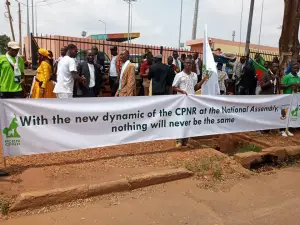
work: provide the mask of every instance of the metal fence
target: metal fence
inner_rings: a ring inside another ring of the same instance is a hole
[[[250,49],[250,57],[253,58],[255,57],[255,54],[259,53],[264,59],[266,61],[272,62],[274,58],[274,57],[278,57],[279,59],[279,54],[273,53],[275,52],[261,51],[263,50],[255,51],[253,50],[252,52]]]
[[[53,52],[54,59],[57,59],[60,55],[60,49],[65,46],[72,43],[76,45],[79,50],[79,54],[85,52],[95,46],[101,51],[105,52],[108,58],[111,58],[110,47],[114,46],[118,47],[119,52],[126,49],[129,51],[131,56],[136,56],[135,58],[139,59],[140,61],[147,50],[151,51],[153,55],[158,54],[162,54],[163,58],[163,62],[166,63],[169,56],[172,56],[173,51],[178,51],[179,55],[185,54],[188,55],[192,55],[194,52],[187,49],[180,49],[161,46],[145,45],[121,42],[116,42],[101,40],[94,40],[86,38],[80,38],[61,36],[43,35],[39,36],[35,36],[31,35],[31,49],[33,58],[37,54],[37,48],[44,48]],[[33,64],[36,60],[33,59]]]
[[[254,59],[255,55],[258,53],[263,57],[265,61],[267,61],[272,62],[274,58],[274,57],[278,57],[279,59],[279,54],[277,54],[273,52],[264,51],[260,50],[259,51],[251,49],[250,50],[250,58]],[[242,54],[237,54],[237,56],[238,60],[241,56],[245,56]]]

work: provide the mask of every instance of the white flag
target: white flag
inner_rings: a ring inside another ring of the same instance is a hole
[[[204,39],[203,48],[203,78],[206,74],[207,75],[209,76],[209,80],[207,81],[202,85],[201,92],[202,95],[220,95],[220,90],[218,80],[218,75],[216,65],[209,43],[207,35],[207,25],[205,25]]]

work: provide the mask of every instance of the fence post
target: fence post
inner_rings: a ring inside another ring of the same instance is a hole
[[[37,69],[38,65],[37,60],[38,62],[38,49],[39,47],[32,33],[31,34],[31,46],[30,44],[31,50],[31,57],[32,65],[32,69],[35,70]]]
[[[163,46],[160,46],[160,54],[163,54]]]

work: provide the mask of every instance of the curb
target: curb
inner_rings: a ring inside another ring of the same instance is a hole
[[[47,206],[54,205],[75,200],[104,195],[116,192],[121,192],[128,191],[140,188],[163,183],[182,179],[187,178],[193,175],[193,173],[183,168],[177,169],[170,169],[157,172],[152,172],[134,176],[128,178],[115,181],[105,182],[97,184],[87,185],[79,185],[65,188],[61,188],[44,191],[38,191],[23,193],[19,194],[10,208],[9,212],[14,212],[26,209],[33,209],[42,207]]]
[[[254,164],[263,162],[265,157],[268,156],[272,156],[276,157],[278,161],[283,161],[287,158],[297,157],[300,156],[300,146],[291,146],[287,147],[280,146],[276,147],[271,147],[263,149],[262,152],[258,153],[256,152],[252,152],[238,153],[234,155],[234,159],[238,162],[245,168],[250,169],[251,165]]]
[[[171,170],[167,170],[156,172],[152,172],[141,175],[134,176],[130,178],[128,178],[128,180],[131,190],[140,188],[144,187],[163,183],[181,179],[187,178],[193,175],[194,174],[186,169],[169,169]]]

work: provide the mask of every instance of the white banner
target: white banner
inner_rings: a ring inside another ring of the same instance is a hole
[[[300,127],[300,94],[294,94],[292,100],[292,102],[289,115],[289,121],[288,125],[289,127],[293,127],[295,128]]]
[[[289,110],[293,95],[255,96],[196,96],[174,95],[172,96],[135,97],[109,98],[88,98],[66,99],[30,99],[0,100],[0,119],[4,156],[15,156],[74,150],[147,141],[170,139],[228,133],[283,128],[287,127]]]

